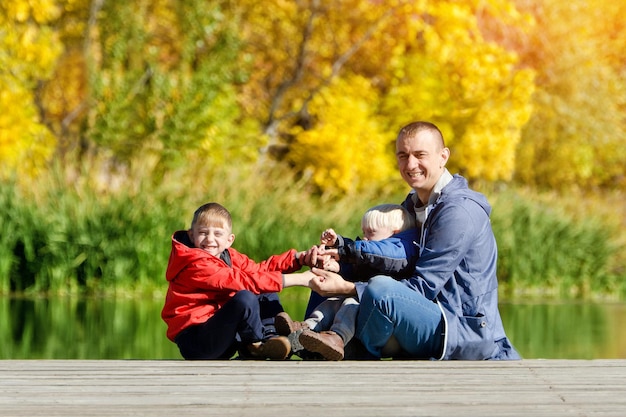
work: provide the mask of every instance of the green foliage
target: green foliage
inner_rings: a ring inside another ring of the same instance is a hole
[[[619,281],[617,276],[609,270],[610,260],[618,254],[614,243],[616,239],[608,225],[601,222],[599,218],[587,218],[585,222],[579,222],[549,206],[523,199],[516,195],[504,194],[499,197],[497,207],[492,217],[492,221],[499,247],[499,279],[513,296],[517,292],[529,292],[542,297],[576,297],[587,298],[594,294],[619,294]]]
[[[166,259],[169,252],[169,242],[167,238],[178,220],[170,216],[165,205],[155,203],[150,193],[129,194],[125,193],[104,198],[88,187],[68,192],[56,183],[39,194],[19,193],[12,186],[5,184],[0,187],[4,211],[3,228],[11,233],[4,234],[0,256],[0,287],[3,292],[68,293],[114,293],[121,291],[149,290],[164,273],[163,265],[153,259]]]
[[[224,14],[224,2],[212,2],[208,8],[205,2],[197,1],[182,2],[162,0],[149,6],[144,2],[113,1],[104,3],[97,22],[98,40],[91,43],[92,53],[89,59],[91,94],[90,100],[94,103],[89,112],[86,135],[102,148],[110,150],[116,159],[128,162],[136,155],[146,154],[154,158],[159,172],[186,162],[189,155],[218,165],[233,156],[233,144],[228,141],[240,131],[237,127],[239,115],[233,84],[239,77],[235,63],[239,45],[236,33],[237,21]],[[221,149],[220,153],[212,152],[215,148]]]
[[[404,187],[394,174],[391,144],[399,127],[414,119],[430,119],[440,125],[453,152],[448,167],[482,183],[510,180],[560,189],[575,187],[623,189],[626,176],[624,50],[623,2],[602,0],[592,7],[583,1],[511,2],[507,0],[418,2],[403,0],[376,2],[359,0],[329,1],[189,0],[70,2],[11,0],[0,5],[0,176],[5,180],[0,193],[7,215],[0,220],[7,233],[0,238],[0,291],[91,291],[111,285],[132,288],[136,280],[151,283],[164,267],[140,266],[156,253],[163,255],[170,248],[139,238],[134,246],[127,242],[153,229],[168,236],[176,224],[187,225],[189,212],[208,199],[226,203],[241,222],[236,243],[254,255],[263,256],[295,246],[302,249],[316,242],[319,232],[330,225],[345,227],[374,201],[402,199],[394,191]],[[537,247],[522,260],[515,256],[529,234],[504,218],[502,251],[509,254],[501,267],[505,281],[513,285],[530,271],[554,289],[560,279],[580,293],[615,289],[614,274],[623,275],[625,258],[597,236],[604,224],[535,213],[531,208],[504,206],[512,215],[534,222],[539,241],[575,240],[594,261],[585,259],[572,244],[567,257]],[[589,284],[572,277],[577,270],[594,278]],[[56,172],[56,161],[68,168]]]
[[[0,209],[7,215],[2,217],[0,225],[7,232],[0,235],[0,293],[113,294],[128,292],[148,292],[165,287],[164,275],[171,245],[170,237],[175,230],[188,229],[194,209],[208,201],[218,201],[231,210],[234,220],[235,248],[258,260],[292,248],[304,250],[318,243],[321,232],[330,226],[350,234],[358,234],[360,216],[370,203],[362,203],[355,216],[353,202],[328,205],[307,197],[302,184],[293,183],[287,175],[274,177],[274,191],[270,192],[261,179],[231,172],[229,179],[207,183],[206,187],[178,188],[178,181],[155,185],[148,181],[132,189],[104,192],[92,183],[77,183],[68,190],[60,175],[40,184],[41,188],[24,191],[12,184],[0,184]],[[193,175],[186,184],[193,183]]]

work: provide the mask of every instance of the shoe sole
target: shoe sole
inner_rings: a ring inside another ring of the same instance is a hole
[[[299,340],[300,342],[305,349],[311,352],[319,353],[326,359],[332,361],[341,361],[344,357],[344,351],[333,345],[328,345],[317,332],[311,331],[300,333]]]
[[[279,313],[274,319],[274,325],[277,333],[282,336],[288,336],[294,332],[293,326],[293,322],[290,317],[285,314]]]
[[[287,359],[291,351],[291,346],[289,341],[285,336],[280,336],[268,340],[264,342],[262,351],[262,355],[266,358],[272,360],[283,360]]]

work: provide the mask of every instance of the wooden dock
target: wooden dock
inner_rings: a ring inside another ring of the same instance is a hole
[[[296,360],[280,362],[242,361],[209,361],[205,362],[125,360],[0,360],[0,417],[19,416],[239,416],[270,417],[309,416],[327,417],[338,416],[562,416],[626,416],[626,360],[530,360],[503,362],[355,361],[333,362]]]

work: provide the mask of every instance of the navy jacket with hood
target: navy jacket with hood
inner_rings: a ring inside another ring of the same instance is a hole
[[[335,246],[338,250],[342,277],[349,281],[366,281],[377,274],[388,274],[396,278],[411,276],[414,270],[418,252],[418,233],[416,229],[413,228],[397,233],[388,238],[376,241],[358,239],[354,240],[339,235]]]

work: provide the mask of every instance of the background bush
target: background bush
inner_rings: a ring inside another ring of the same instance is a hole
[[[0,236],[0,288],[2,293],[107,294],[140,293],[163,293],[165,289],[164,275],[171,245],[170,237],[175,230],[188,229],[193,211],[204,202],[218,201],[231,211],[234,220],[235,248],[258,260],[291,248],[303,250],[318,243],[320,232],[331,226],[342,234],[354,237],[360,235],[360,217],[369,206],[386,201],[402,201],[404,189],[393,195],[359,195],[337,201],[312,195],[289,175],[277,173],[270,184],[250,174],[230,173],[216,176],[201,186],[184,186],[179,182],[148,183],[104,193],[91,185],[62,186],[53,178],[37,189],[22,190],[10,183],[0,184],[0,209],[4,214],[0,221],[3,232]],[[582,223],[560,210],[511,191],[494,194],[492,222],[499,246],[499,278],[505,296],[579,297],[618,296],[625,294],[623,271],[614,267],[618,253],[617,237],[604,219],[587,217]]]

